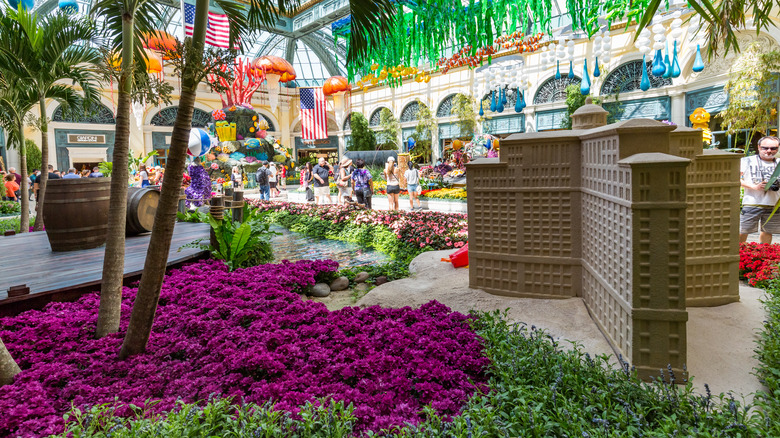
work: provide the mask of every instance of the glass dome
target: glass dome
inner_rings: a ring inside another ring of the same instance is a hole
[[[246,40],[244,55],[252,59],[265,55],[275,55],[287,60],[293,65],[298,78],[287,86],[320,86],[328,78],[335,75],[346,76],[346,43],[342,40],[336,45],[330,29],[330,23],[350,14],[348,0],[332,0],[323,5],[321,1],[308,2],[307,7],[294,16],[280,18],[275,28],[252,32]],[[183,37],[183,26],[179,1],[160,1],[163,12],[158,27],[179,38]],[[58,10],[59,0],[36,0],[33,10],[39,14],[45,14]],[[88,15],[93,2],[89,0],[75,0],[79,7],[79,14]],[[0,0],[3,9],[8,6],[5,0]],[[211,12],[220,12],[212,7]]]

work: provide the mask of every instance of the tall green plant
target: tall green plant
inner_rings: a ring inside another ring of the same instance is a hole
[[[477,114],[475,110],[475,99],[471,96],[459,93],[453,97],[452,112],[458,118],[456,123],[460,130],[460,136],[472,137],[475,133],[477,128]]]
[[[412,160],[416,162],[430,162],[432,158],[432,133],[435,132],[437,124],[433,113],[430,108],[418,99],[417,125],[415,127],[415,133],[411,135],[415,141],[415,146],[410,152]]]
[[[749,134],[746,144],[745,152],[747,153],[752,139],[760,132],[767,133],[772,122],[777,119],[777,110],[780,93],[778,89],[778,72],[780,72],[780,51],[767,51],[757,42],[753,42],[733,63],[729,73],[729,80],[724,87],[729,99],[726,109],[721,112],[722,124],[727,127],[729,133],[732,134],[740,130],[748,130]]]
[[[385,150],[398,150],[398,140],[400,133],[400,124],[388,108],[383,108],[380,113],[380,124],[381,130],[378,135],[382,139],[379,145],[380,149]]]
[[[25,146],[27,158],[27,170],[28,174],[32,174],[35,169],[41,169],[42,157],[41,150],[33,140],[29,139],[25,139]]]
[[[360,112],[353,112],[351,115],[351,144],[348,150],[357,151],[372,151],[376,150],[377,142],[375,132],[368,127],[368,121]]]

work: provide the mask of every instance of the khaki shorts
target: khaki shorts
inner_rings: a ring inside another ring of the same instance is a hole
[[[760,221],[761,231],[771,234],[780,234],[780,209],[770,220],[768,219],[772,212],[773,207],[765,207],[745,206],[741,208],[740,221],[740,234],[748,234],[758,232]]]
[[[314,187],[314,192],[315,196],[329,196],[330,192],[330,190],[328,186],[325,186],[321,187]]]
[[[351,187],[347,186],[337,186],[339,195],[350,196],[352,192],[352,191]]]

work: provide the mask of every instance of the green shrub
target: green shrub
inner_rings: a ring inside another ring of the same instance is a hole
[[[17,214],[21,213],[21,207],[20,203],[12,201],[0,201],[0,214],[4,215]]]
[[[20,218],[17,217],[15,218],[0,220],[0,238],[3,232],[11,230],[19,232]],[[29,227],[34,225],[35,218],[31,217],[29,223]]]
[[[765,392],[759,392],[755,400],[766,420],[768,431],[767,436],[780,436],[780,279],[773,279],[769,283],[763,303],[766,313],[756,352],[759,364],[756,370],[756,375],[767,389]]]
[[[30,139],[25,139],[26,155],[26,164],[28,175],[31,175],[33,171],[37,169],[41,170],[42,153],[40,149],[34,141]]]

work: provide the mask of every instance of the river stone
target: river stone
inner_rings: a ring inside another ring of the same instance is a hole
[[[311,294],[311,295],[315,297],[326,297],[330,295],[331,290],[327,283],[318,283],[317,284],[316,283],[312,289]]]
[[[375,283],[378,286],[388,282],[388,280],[386,276],[380,276],[376,278]]]
[[[330,285],[330,290],[333,291],[339,291],[347,289],[349,286],[349,281],[347,277],[345,276],[341,276],[332,281]]]
[[[364,292],[368,290],[369,289],[369,285],[366,283],[358,283],[354,288],[354,290],[360,292]]]
[[[356,276],[354,281],[357,283],[363,283],[367,281],[369,277],[369,275],[367,272],[363,271],[359,273]]]

